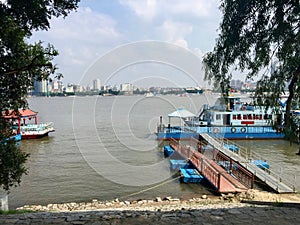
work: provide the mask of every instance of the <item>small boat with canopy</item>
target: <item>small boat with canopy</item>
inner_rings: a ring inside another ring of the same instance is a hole
[[[12,125],[13,125],[13,129],[17,134],[21,134],[22,139],[31,139],[40,138],[46,136],[51,132],[55,132],[52,122],[40,123],[38,123],[38,113],[29,109],[21,109],[16,113],[15,111],[11,110],[2,113],[3,118],[7,119],[7,120],[11,121]]]

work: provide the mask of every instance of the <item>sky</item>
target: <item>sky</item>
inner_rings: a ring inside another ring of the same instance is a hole
[[[51,28],[47,31],[38,31],[33,34],[31,41],[41,40],[45,43],[52,43],[61,54],[54,61],[60,70],[57,70],[65,76],[62,80],[65,84],[70,83],[87,85],[97,78],[101,80],[102,85],[106,84],[135,83],[145,87],[154,86],[205,86],[203,79],[203,71],[201,67],[201,59],[204,54],[213,49],[218,33],[218,27],[221,21],[221,13],[219,9],[220,0],[107,0],[82,0],[77,11],[72,12],[65,18],[51,18]],[[191,67],[198,67],[192,70]]]

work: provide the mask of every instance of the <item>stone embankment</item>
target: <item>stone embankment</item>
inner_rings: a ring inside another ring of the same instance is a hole
[[[290,196],[276,195],[252,190],[245,193],[235,195],[231,194],[218,197],[209,197],[204,195],[199,198],[194,198],[186,200],[181,200],[177,198],[168,197],[162,198],[158,197],[153,200],[120,201],[119,199],[103,202],[96,200],[86,203],[78,203],[50,204],[46,206],[25,206],[18,209],[40,211],[37,213],[27,213],[15,215],[0,215],[0,224],[79,224],[91,224],[95,225],[102,224],[198,224],[257,224],[261,223],[268,224],[300,224],[299,208],[295,207],[260,206],[241,203],[242,200],[254,200],[259,201],[263,200],[277,202],[289,200],[294,202],[300,203],[300,198],[299,194]]]

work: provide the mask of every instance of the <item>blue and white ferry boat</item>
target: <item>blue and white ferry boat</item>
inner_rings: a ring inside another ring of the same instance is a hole
[[[284,107],[282,107],[282,111],[276,114],[269,108],[254,105],[250,103],[243,103],[240,97],[229,96],[227,97],[222,97],[218,98],[214,106],[203,105],[201,112],[198,116],[191,116],[192,114],[187,111],[183,112],[183,109],[179,109],[181,112],[178,117],[184,121],[184,125],[173,127],[169,124],[167,127],[161,123],[158,125],[157,134],[157,140],[166,140],[170,138],[181,139],[187,139],[191,137],[197,138],[200,133],[208,133],[216,137],[222,137],[228,139],[280,139],[285,138],[281,128],[283,123],[284,113]]]

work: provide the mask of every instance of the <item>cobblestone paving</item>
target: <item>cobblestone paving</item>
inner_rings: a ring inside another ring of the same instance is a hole
[[[57,212],[51,212],[29,213],[13,215],[0,215],[0,224],[4,225],[8,224],[13,225],[17,224],[36,225],[44,224],[79,225],[89,224],[93,225],[120,224],[160,224],[190,224],[211,225],[215,224],[222,225],[243,225],[247,224],[280,225],[287,225],[300,224],[300,208],[294,208],[267,206],[257,206],[239,203],[221,205],[203,205],[181,208],[163,207],[162,209],[156,208],[149,208],[145,207],[126,209],[110,209],[94,211]]]

